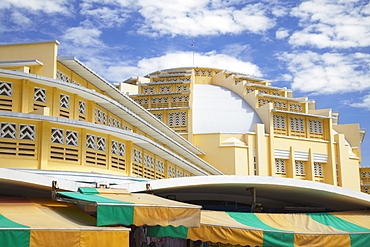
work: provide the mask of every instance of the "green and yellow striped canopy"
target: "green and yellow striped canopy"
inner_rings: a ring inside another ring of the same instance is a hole
[[[72,204],[54,202],[50,199],[46,198],[34,198],[30,199],[14,197],[0,197],[0,246],[29,247],[37,246],[60,247],[94,247],[107,246],[112,247],[125,246],[129,246],[129,235],[130,229],[122,227],[96,227],[96,219],[90,216]]]
[[[357,247],[370,246],[370,211],[343,212],[329,213],[298,213],[294,214],[270,213],[251,213],[229,212],[212,211],[202,210],[200,228],[172,227],[163,227],[157,226],[149,227],[148,235],[152,237],[172,237],[218,243],[217,242],[226,244],[270,247],[281,246],[285,247],[302,246],[348,246]]]
[[[184,203],[159,197],[151,194],[129,193],[127,191],[107,189],[79,188],[82,193],[70,192],[58,192],[58,195],[74,199],[78,203],[91,202],[96,208],[97,226],[122,225],[134,225],[138,226],[145,225],[176,226],[195,227],[199,227],[200,223],[200,216],[201,206]]]

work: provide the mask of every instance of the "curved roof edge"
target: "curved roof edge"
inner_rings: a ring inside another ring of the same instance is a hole
[[[248,195],[246,193],[246,189],[251,188],[256,188],[257,196],[262,199],[278,202],[284,202],[286,206],[290,204],[301,205],[314,205],[323,207],[329,210],[354,210],[368,208],[370,207],[370,195],[354,190],[318,182],[297,179],[276,177],[264,176],[212,175],[214,176],[203,176],[187,177],[157,180],[152,180],[144,182],[132,182],[127,185],[129,191],[134,192],[145,191],[148,183],[153,191],[157,194],[164,195],[168,192],[170,194],[186,195],[189,200],[196,197],[206,199],[207,196],[217,198],[221,201],[225,198],[232,196],[245,199]]]

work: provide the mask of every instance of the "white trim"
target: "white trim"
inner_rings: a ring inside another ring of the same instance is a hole
[[[259,96],[271,98],[283,100],[298,102],[302,103],[306,103],[315,102],[314,100],[305,100],[294,98],[286,97],[282,96],[270,95],[271,94],[258,93],[257,95]]]
[[[56,43],[58,46],[60,43],[60,42],[56,40],[51,40],[47,41],[33,42],[17,43],[12,43],[4,44],[0,44],[0,46],[13,46],[24,45],[37,44],[52,43]]]
[[[271,110],[275,112],[284,113],[298,115],[314,117],[318,118],[331,119],[336,119],[336,117],[332,117],[328,116],[320,115],[305,113],[298,112],[292,111],[279,110],[275,108],[274,108]]]
[[[26,66],[30,66],[43,65],[43,63],[37,60],[17,60],[15,61],[0,61],[0,67],[11,67]]]

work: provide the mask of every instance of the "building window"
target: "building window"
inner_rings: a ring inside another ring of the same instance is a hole
[[[97,108],[95,108],[95,121],[99,122],[103,124],[106,124],[107,122],[107,114],[101,110]]]
[[[34,141],[35,139],[36,130],[35,129],[35,125],[20,124],[20,134],[19,139],[24,140],[30,140]]]
[[[175,168],[174,167],[169,165],[168,168],[168,177],[174,178],[175,176]]]
[[[290,110],[293,111],[301,111],[302,109],[302,105],[293,103],[290,103],[289,106]]]
[[[176,177],[183,177],[183,171],[179,170],[176,170]]]
[[[96,147],[96,137],[95,135],[87,134],[86,137],[86,148],[90,149],[94,149],[95,151]]]
[[[144,92],[145,93],[154,93],[154,87],[145,87],[143,88]]]
[[[146,166],[150,168],[154,169],[154,157],[147,154],[144,154],[144,166]]]
[[[60,107],[67,108],[65,109],[70,109],[70,96],[64,94],[60,94]]]
[[[111,150],[112,154],[117,155],[124,157],[125,157],[125,144],[119,142],[114,140],[112,140],[111,145]]]
[[[160,92],[170,92],[171,90],[171,86],[161,86],[160,88]]]
[[[119,143],[119,155],[123,157],[125,157],[125,150],[126,148],[124,143]]]
[[[16,139],[17,127],[18,126],[14,123],[10,123],[2,122],[1,125],[0,134],[0,138],[15,139]]]
[[[156,160],[156,171],[161,172],[159,173],[164,173],[164,162],[160,160]]]
[[[247,87],[246,90],[247,93],[254,92],[255,90],[255,89]]]
[[[261,107],[261,105],[264,105],[271,102],[271,100],[262,98],[260,98],[258,99],[258,103]]]
[[[285,108],[283,109],[287,108],[287,103],[282,101],[274,101],[274,107],[279,108]]]
[[[295,161],[295,174],[300,176],[305,175],[305,171],[304,162],[302,161]]]
[[[177,85],[176,87],[176,91],[187,91],[188,89],[188,85]]]
[[[53,128],[52,127],[51,134],[51,142],[53,143],[60,144],[64,144],[64,131],[63,129]]]
[[[322,163],[314,162],[314,176],[317,177],[323,177],[323,165]]]
[[[136,149],[133,149],[133,161],[138,163],[142,163],[142,152]]]
[[[259,90],[259,93],[265,94],[269,94],[269,91],[265,90]]]
[[[171,126],[186,125],[186,112],[172,112],[168,113],[168,125]]]
[[[290,117],[290,126],[291,130],[300,131],[304,131],[305,127],[304,129],[304,119],[302,118],[294,117]]]
[[[0,96],[5,96],[12,97],[12,93],[13,85],[11,82],[8,82],[0,81]]]
[[[70,83],[71,80],[70,77],[67,76],[63,73],[59,71],[57,71],[56,75],[56,79],[66,82]]]
[[[282,129],[286,129],[286,117],[281,115],[274,115],[273,118],[273,127],[276,128]]]
[[[369,187],[364,187],[364,193],[369,193]]]
[[[283,159],[275,159],[275,173],[278,174],[286,174],[285,164],[285,160]]]
[[[112,154],[118,155],[118,142],[113,140],[112,139],[111,146],[111,150]]]
[[[67,130],[66,133],[66,145],[73,146],[78,146],[78,132],[69,130]]]
[[[281,96],[281,93],[279,92],[272,92],[272,95],[277,96]]]
[[[187,82],[191,80],[190,77],[183,77],[185,78],[180,78],[180,81]]]
[[[189,96],[185,95],[187,96],[173,96],[171,99],[172,102],[187,102],[189,100]]]
[[[86,102],[85,102],[81,100],[79,100],[79,113],[83,115],[86,115]]]
[[[45,103],[46,103],[46,90],[42,88],[35,87],[34,90],[34,101]]]
[[[104,151],[105,153],[106,149],[106,138],[98,136],[97,139],[97,150],[102,151]]]
[[[121,128],[121,124],[119,120],[116,119],[111,116],[109,116],[109,125],[110,127]]]
[[[321,120],[311,120],[310,118],[309,123],[310,132],[319,133],[323,133],[322,122]]]

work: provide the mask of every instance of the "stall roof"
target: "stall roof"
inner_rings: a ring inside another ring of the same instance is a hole
[[[118,225],[116,224],[127,225],[134,225],[138,226],[145,225],[157,225],[166,226],[170,225],[175,226],[199,227],[201,206],[199,206],[175,201],[163,198],[150,194],[131,194],[124,190],[97,190],[93,188],[79,189],[84,193],[68,192],[58,192],[55,200],[71,202],[78,204],[86,204],[96,206],[97,226]]]
[[[168,237],[179,238],[226,244],[272,247],[273,246],[365,246],[370,240],[370,211],[330,213],[286,214],[246,213],[210,211],[202,211],[201,224],[200,228],[170,227],[164,227],[156,226],[148,228],[148,236],[155,237]]]
[[[19,197],[0,197],[0,242],[2,246],[16,246],[20,247],[27,246],[94,246],[98,243],[102,246],[122,246],[122,242],[125,246],[129,246],[129,233],[130,229],[122,227],[95,227],[96,220],[72,204],[54,202],[48,198],[33,198],[31,199]]]

